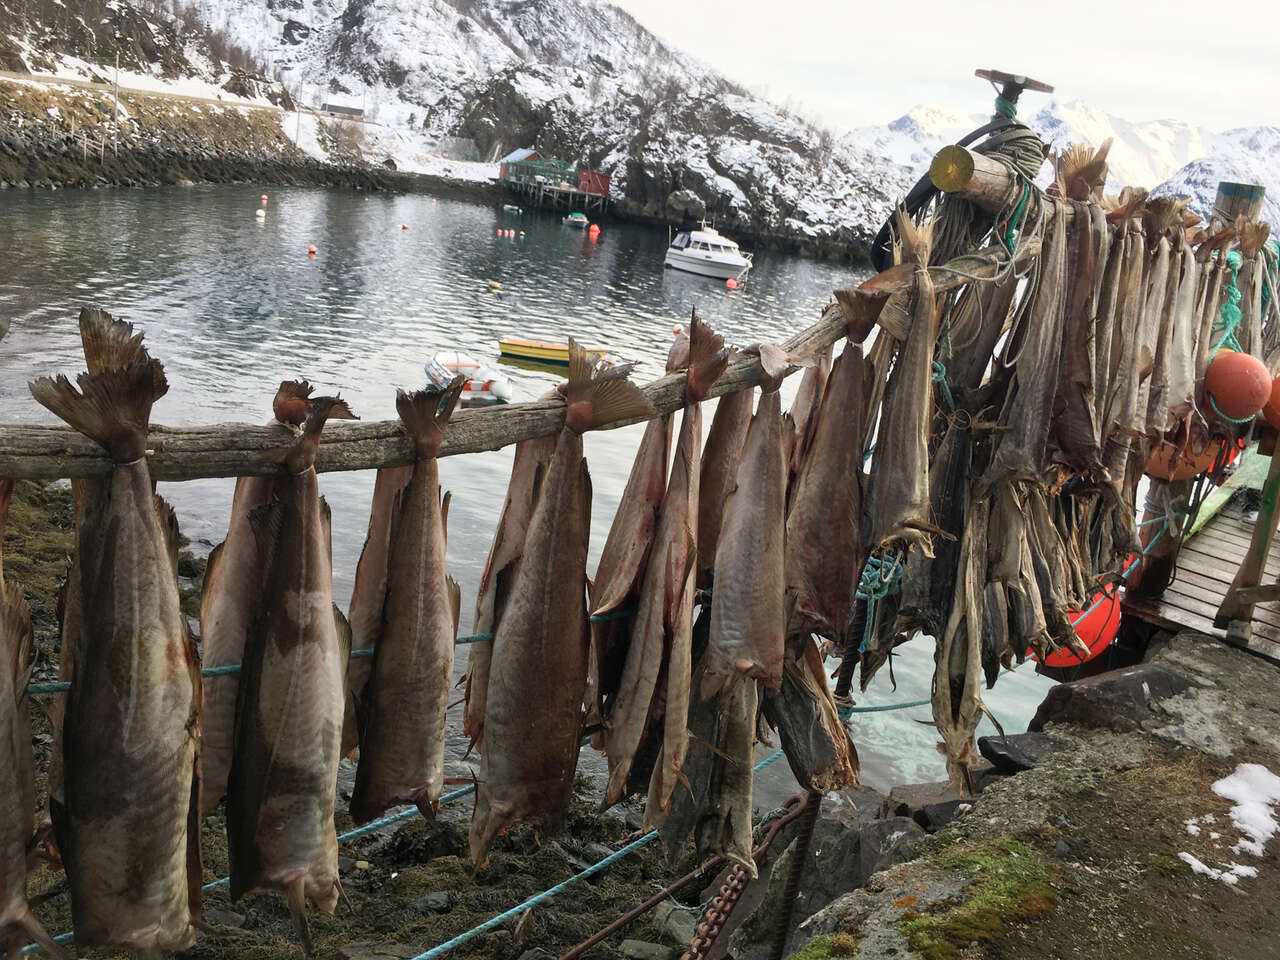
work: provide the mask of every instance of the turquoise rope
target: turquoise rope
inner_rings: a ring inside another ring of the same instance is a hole
[[[869,557],[862,571],[857,592],[857,597],[867,602],[867,613],[863,635],[859,648],[859,653],[868,651],[875,620],[875,611],[878,601],[901,590],[902,564],[899,558],[893,558],[891,562],[883,557]]]
[[[1226,300],[1220,307],[1219,316],[1212,326],[1212,333],[1220,335],[1210,354],[1210,360],[1224,347],[1237,351],[1241,349],[1236,333],[1242,321],[1242,311],[1239,304],[1243,296],[1237,286],[1238,274],[1242,258],[1238,251],[1230,251],[1226,256],[1230,277],[1222,289]],[[1233,420],[1234,423],[1247,422]]]
[[[522,914],[525,910],[548,900],[569,887],[602,871],[658,836],[657,830],[653,830],[566,880],[536,895],[453,938],[416,956],[411,960],[432,960]],[[754,766],[752,771],[757,773],[780,757],[783,751],[779,750]]]
[[[997,120],[1001,118],[1016,119],[1016,104],[1012,101],[1006,99],[998,94],[995,101],[995,115],[994,113],[991,120]]]
[[[946,369],[942,362],[933,360],[931,382],[940,387],[948,408],[954,410],[956,405],[946,377]]]

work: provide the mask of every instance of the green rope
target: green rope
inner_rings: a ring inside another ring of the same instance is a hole
[[[875,612],[878,601],[901,590],[903,564],[899,558],[869,557],[862,571],[856,596],[867,603],[867,613],[863,636],[860,643],[859,652],[864,653],[870,649],[870,643],[876,620]]]
[[[997,120],[1002,117],[1007,118],[1012,120],[1016,120],[1016,103],[1006,99],[998,94],[995,100],[995,113],[992,117],[992,120]]]
[[[1031,193],[1031,189],[1029,183],[1024,183],[1022,192],[1013,214],[1008,222],[1008,228],[1004,234],[1003,241],[1011,254],[1014,252],[1017,233],[1025,216],[1027,206]]]
[[[1239,305],[1242,298],[1241,292],[1236,285],[1242,257],[1238,251],[1230,251],[1225,257],[1231,276],[1223,288],[1224,301],[1220,307],[1219,316],[1212,326],[1212,333],[1219,336],[1210,354],[1210,361],[1223,347],[1236,351],[1242,350],[1236,332],[1242,321],[1242,311]],[[1244,421],[1232,420],[1238,423]]]
[[[932,383],[940,387],[944,398],[949,409],[954,410],[956,405],[946,377],[946,369],[942,362],[934,360],[932,367],[932,375],[931,379]]]

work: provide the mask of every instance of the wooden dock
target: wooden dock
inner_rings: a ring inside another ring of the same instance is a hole
[[[502,182],[503,188],[521,195],[526,205],[568,213],[575,212],[604,214],[609,200],[608,195],[592,193],[570,186],[564,186],[505,178]]]
[[[1182,544],[1177,561],[1175,578],[1159,599],[1131,597],[1126,593],[1123,603],[1125,612],[1160,627],[1173,630],[1187,629],[1227,639],[1226,631],[1214,628],[1214,619],[1249,548],[1253,532],[1253,523],[1230,504],[1219,511]],[[1247,649],[1280,663],[1280,601],[1256,603]],[[1280,579],[1280,542],[1272,543],[1263,571],[1262,583],[1273,583]]]

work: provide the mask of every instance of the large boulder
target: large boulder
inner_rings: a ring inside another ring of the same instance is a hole
[[[1039,732],[1049,723],[1072,723],[1089,727],[1110,729],[1122,733],[1140,730],[1152,721],[1163,719],[1160,702],[1184,692],[1193,685],[1180,673],[1158,664],[1146,663],[1068,683],[1064,683],[1052,688],[1039,707],[1029,726],[1030,731]]]
[[[688,220],[702,220],[706,214],[706,203],[693,191],[689,189],[679,189],[671,192],[667,197],[665,203],[666,212],[669,218],[679,221]]]
[[[979,751],[984,758],[991,762],[1000,773],[1010,775],[1031,769],[1049,754],[1061,748],[1059,742],[1039,731],[1005,736],[989,736],[979,737],[977,742]]]
[[[792,914],[790,938],[794,939],[799,923],[840,897],[865,885],[872,875],[892,865],[916,858],[917,843],[926,833],[914,820],[906,817],[875,819],[878,806],[869,795],[860,806],[855,802],[825,802],[817,823]],[[793,843],[774,865],[760,906],[733,936],[730,951],[737,960],[767,960],[777,925],[785,887],[797,849]],[[828,797],[841,797],[850,791],[841,791]],[[800,947],[789,943],[788,953]]]

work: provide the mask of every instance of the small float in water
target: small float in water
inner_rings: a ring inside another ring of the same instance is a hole
[[[518,205],[506,203],[502,205],[503,212],[516,214],[518,215],[523,213],[523,209]]]
[[[440,351],[424,365],[428,377],[448,377],[461,375],[467,378],[460,395],[460,403],[464,408],[494,405],[511,401],[513,394],[509,379],[499,371],[485,365],[474,357],[455,351]]]
[[[562,220],[565,225],[580,229],[586,229],[589,225],[589,221],[585,214],[580,212],[572,212]]]

